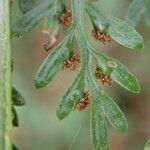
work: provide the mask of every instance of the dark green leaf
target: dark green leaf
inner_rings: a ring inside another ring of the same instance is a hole
[[[13,150],[20,150],[13,144],[12,146]]]
[[[144,6],[144,0],[133,0],[133,1],[130,5],[127,11],[125,18],[126,22],[130,25],[134,27],[137,25],[140,19]]]
[[[19,125],[19,123],[17,122],[19,122],[17,113],[15,108],[13,106],[12,108],[13,119],[12,122],[14,127],[18,127]]]
[[[57,110],[57,115],[60,121],[61,120],[65,118],[65,117],[69,115],[69,113],[73,110],[73,106],[74,106],[79,102],[83,95],[84,85],[84,72],[82,72],[82,69],[70,87],[66,92],[63,97],[62,96],[61,102],[58,109]]]
[[[34,7],[34,0],[19,0],[19,4],[20,10],[24,13],[28,12],[30,10]]]
[[[21,95],[19,91],[17,91],[13,86],[12,91],[12,97],[13,105],[17,106],[21,106],[26,104],[24,97]]]
[[[115,17],[111,16],[109,17],[108,18],[109,22],[109,26],[108,31],[109,35],[116,41],[122,45],[126,46],[125,47],[133,49],[138,48],[143,48],[144,46],[143,38],[140,36],[134,28],[128,25],[128,24],[121,20]]]
[[[91,93],[90,96],[91,103],[90,104],[90,128],[92,144],[94,150],[107,150],[109,149],[107,133],[107,121],[105,115],[104,110],[101,106],[99,101],[98,98],[95,97],[95,94],[90,92]]]
[[[36,25],[42,18],[47,11],[49,11],[53,3],[51,2],[53,1],[47,0],[44,1],[39,5],[28,12],[22,17],[19,19],[17,21],[13,26],[12,29],[12,36],[20,36],[25,33],[33,29]]]
[[[103,104],[105,108],[105,112],[106,116],[108,119],[110,123],[117,131],[125,133],[126,132],[128,128],[127,121],[123,113],[113,100],[109,97],[103,94],[101,97],[100,97],[103,102]]]
[[[144,14],[144,21],[147,27],[150,29],[150,1],[149,0],[145,0]]]
[[[150,150],[150,138],[145,145],[144,148],[144,150]]]
[[[140,90],[139,84],[137,80],[132,73],[130,73],[128,69],[125,66],[114,59],[108,57],[99,52],[92,48],[91,49],[93,54],[97,61],[97,64],[98,66],[103,72],[104,73],[108,75],[116,82],[127,90],[128,90],[132,92],[138,93]]]
[[[65,61],[65,60],[69,59],[72,52],[71,44],[73,39],[74,29],[70,29],[72,30],[69,30],[65,40],[61,43],[60,44],[57,48],[53,50],[53,52],[49,54],[40,67],[36,75],[35,80],[35,84],[37,88],[43,87],[47,85],[54,77],[59,70],[60,69],[62,68]]]

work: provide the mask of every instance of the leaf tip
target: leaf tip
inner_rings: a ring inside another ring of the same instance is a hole
[[[142,39],[141,42],[137,44],[135,48],[141,49],[144,48],[144,43]]]
[[[56,114],[58,119],[59,119],[59,121],[63,120],[64,118],[62,114],[62,112],[61,114],[59,110],[56,110]]]
[[[134,93],[140,93],[140,85],[138,81],[139,80],[136,80],[134,88],[132,91]]]
[[[125,120],[124,125],[121,129],[120,132],[126,134],[128,130],[128,125],[127,120]]]
[[[45,87],[49,82],[48,83],[46,79],[45,81],[43,77],[38,71],[35,77],[35,86],[37,89],[40,88]]]
[[[37,89],[41,88],[45,86],[43,83],[44,82],[41,82],[35,79],[35,86]]]

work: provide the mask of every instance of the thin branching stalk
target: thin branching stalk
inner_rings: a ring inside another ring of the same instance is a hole
[[[11,92],[12,88],[11,81],[11,53],[10,34],[10,0],[1,0],[0,3],[0,150],[11,150],[11,141],[12,123],[12,109]]]

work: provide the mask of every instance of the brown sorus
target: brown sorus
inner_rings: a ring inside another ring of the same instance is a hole
[[[65,61],[63,68],[65,67],[66,68],[70,70],[71,71],[77,70],[76,69],[78,66],[80,62],[80,55],[79,54],[75,52],[76,53],[73,53],[70,59]]]
[[[68,8],[66,8],[64,13],[62,14],[60,18],[61,22],[64,26],[68,26],[70,22],[71,18],[71,10]]]
[[[92,34],[95,39],[100,41],[104,44],[108,43],[106,42],[111,42],[111,38],[107,33],[103,33],[97,30],[94,30],[93,29]]]
[[[73,108],[73,110],[77,110],[80,111],[84,110],[87,106],[88,105],[90,104],[89,98],[89,94],[88,91],[83,93],[83,97],[81,98],[80,102],[76,104]]]
[[[112,82],[111,78],[107,75],[103,74],[102,72],[98,67],[95,72],[95,74],[96,78],[100,80],[104,86],[105,82],[106,84],[111,85],[112,83]]]

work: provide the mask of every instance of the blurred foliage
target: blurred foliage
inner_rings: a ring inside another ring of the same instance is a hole
[[[146,26],[150,29],[150,1],[148,0],[133,0],[128,9],[126,14],[125,18],[127,22],[128,23],[134,27],[137,26],[137,25],[139,22],[142,15],[143,13],[144,18],[144,22]]]

